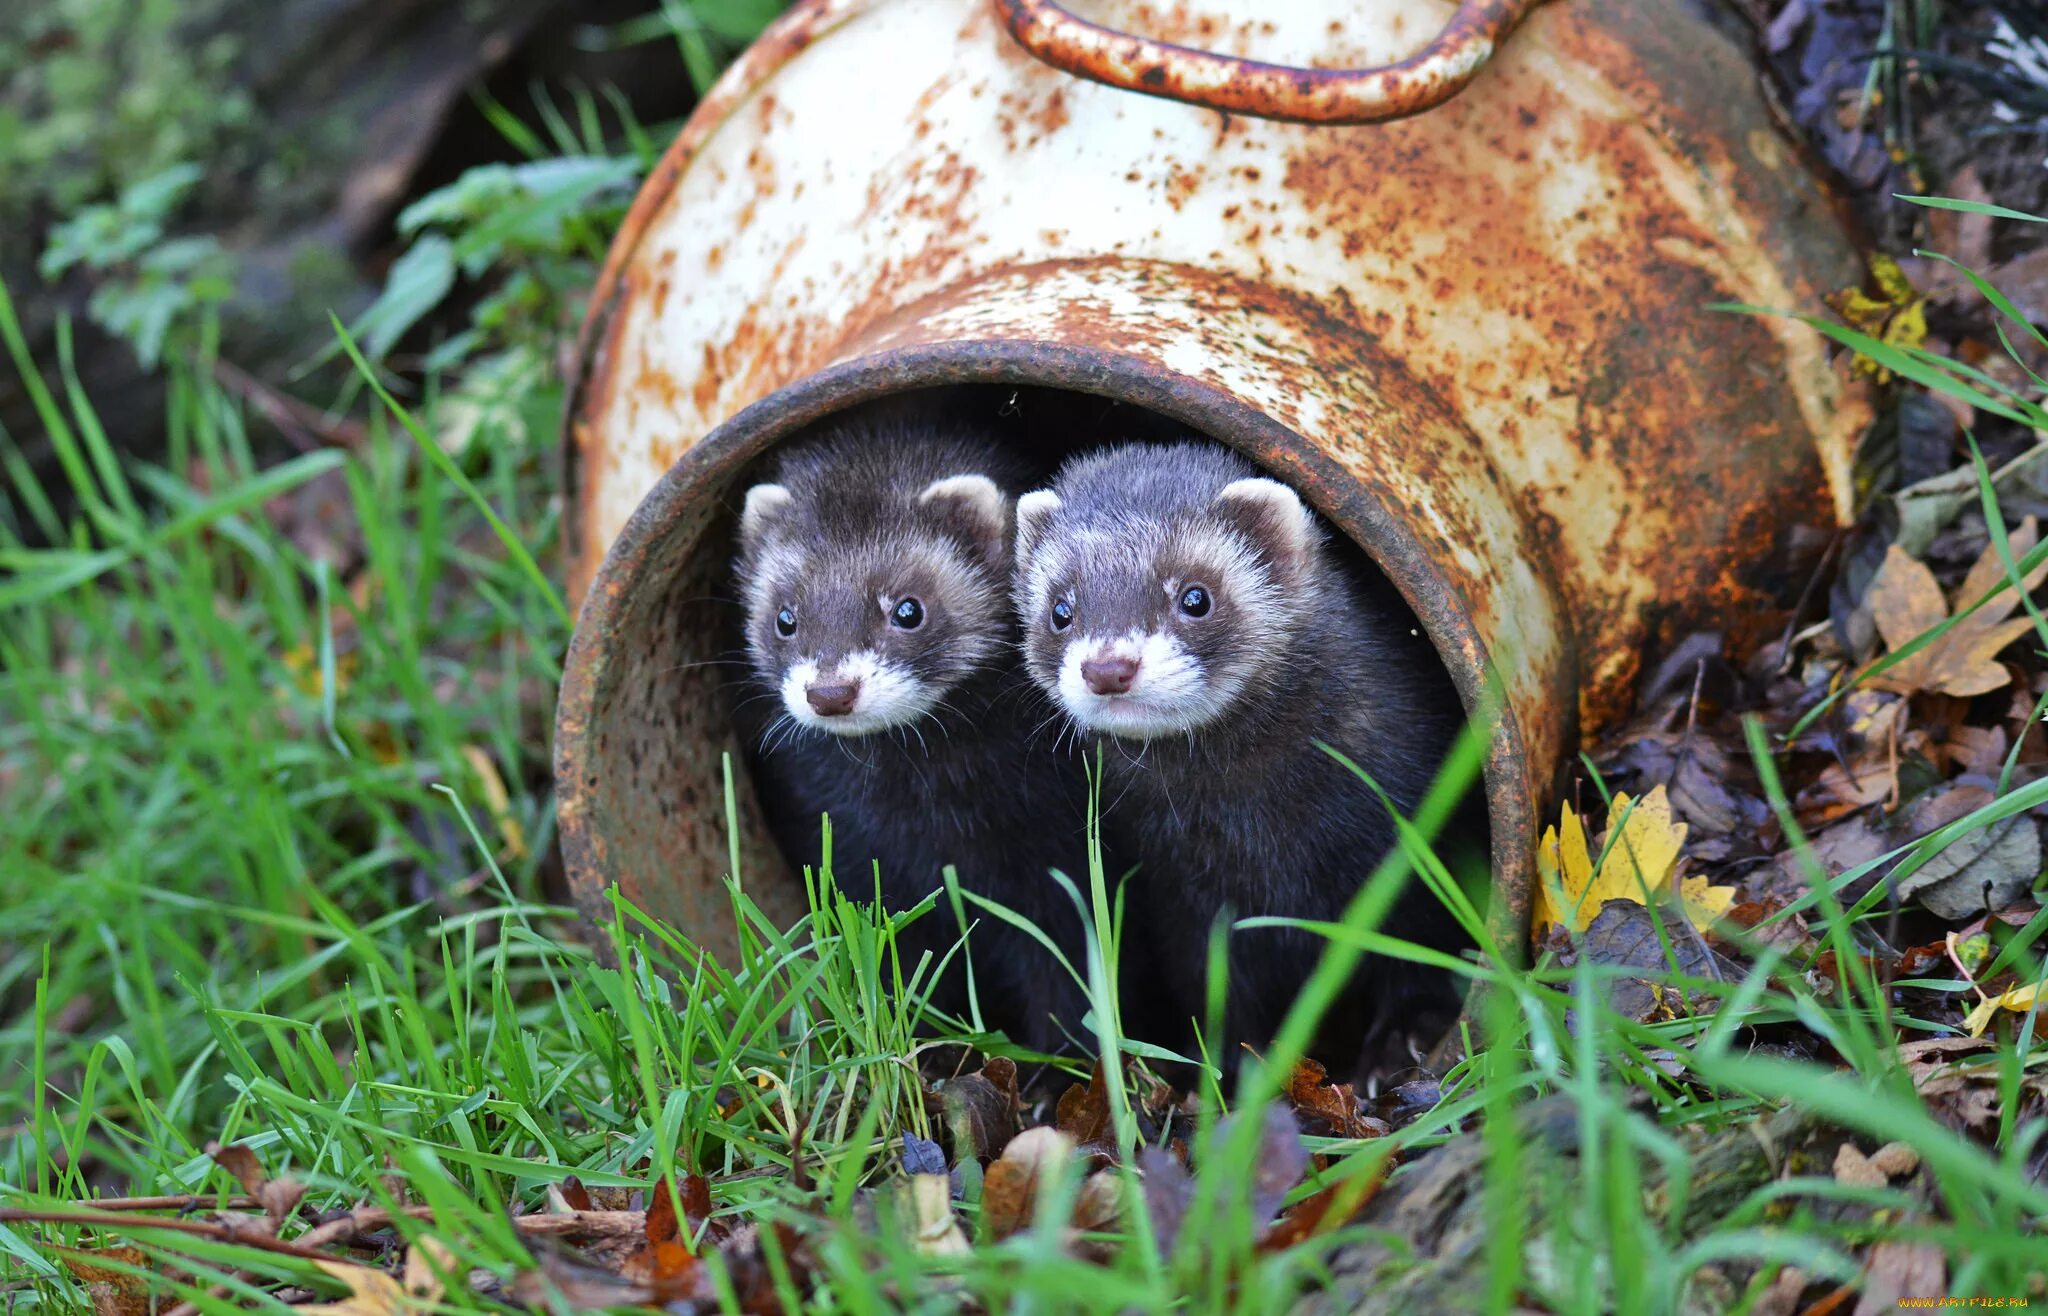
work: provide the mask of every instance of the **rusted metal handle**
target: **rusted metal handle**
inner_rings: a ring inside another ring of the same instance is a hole
[[[1475,77],[1504,38],[1540,0],[1465,0],[1441,33],[1416,54],[1394,64],[1371,69],[1327,70],[1275,65],[1203,51],[1116,31],[1079,19],[1053,0],[992,0],[1012,36],[1035,58],[1065,72],[1118,88],[1231,113],[1306,124],[1360,124],[1387,121],[1422,113],[1451,99]]]

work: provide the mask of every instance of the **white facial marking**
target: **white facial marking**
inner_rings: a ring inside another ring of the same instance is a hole
[[[741,522],[741,534],[743,541],[756,541],[765,531],[768,525],[795,501],[790,490],[781,484],[765,483],[750,487],[745,497]]]
[[[786,544],[777,544],[763,555],[747,583],[747,604],[750,611],[758,616],[762,612],[779,610],[780,601],[772,597],[800,573],[803,555],[795,548]]]
[[[1068,646],[1058,674],[1058,697],[1070,716],[1084,728],[1130,739],[1144,739],[1183,732],[1210,720],[1228,703],[1235,690],[1217,691],[1200,661],[1168,633],[1134,631],[1120,637],[1082,636]],[[1081,670],[1084,663],[1121,658],[1136,660],[1139,668],[1129,692],[1102,696],[1091,690]]]
[[[781,687],[781,697],[786,713],[801,726],[844,736],[860,736],[914,722],[936,708],[937,697],[929,685],[901,666],[882,659],[872,651],[862,650],[848,655],[826,673],[814,661],[805,660],[792,665],[785,674]],[[854,705],[848,713],[830,717],[819,715],[810,705],[807,692],[813,684],[858,684]]]
[[[1028,559],[1062,504],[1058,495],[1050,490],[1037,490],[1024,493],[1015,503],[1016,551],[1020,560]]]
[[[806,694],[808,687],[818,681],[819,669],[815,662],[805,660],[793,664],[785,671],[780,688],[781,699],[786,712],[803,726],[819,726],[823,722],[809,706]]]

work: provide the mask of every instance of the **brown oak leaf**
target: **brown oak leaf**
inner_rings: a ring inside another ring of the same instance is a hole
[[[1870,686],[1910,694],[1921,690],[1967,698],[1999,689],[2011,681],[2011,673],[1995,656],[2034,625],[2030,617],[2009,619],[2021,601],[2017,592],[2008,588],[1959,620],[1924,648],[1869,678]],[[1976,602],[2006,577],[2004,563],[1995,545],[1988,545],[1950,601],[1944,598],[1931,570],[1893,544],[1869,588],[1867,599],[1874,622],[1892,653]],[[2037,543],[2038,531],[2035,519],[2029,516],[2007,541],[2015,561],[2024,557]],[[2048,561],[2023,577],[2024,588],[2032,592],[2048,575]]]

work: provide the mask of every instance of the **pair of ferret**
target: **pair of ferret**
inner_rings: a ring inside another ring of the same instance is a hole
[[[1048,870],[1058,868],[1086,890],[1087,763],[1101,742],[1104,868],[1114,882],[1129,864],[1121,994],[1130,1031],[1176,1048],[1189,1046],[1204,1008],[1211,928],[1225,915],[1335,920],[1394,840],[1393,822],[1370,788],[1316,744],[1320,739],[1363,766],[1403,811],[1419,802],[1461,720],[1441,665],[1386,581],[1340,561],[1299,496],[1216,443],[1120,444],[1074,456],[1042,490],[1026,456],[971,419],[898,408],[840,417],[782,453],[774,479],[746,493],[737,567],[752,675],[777,697],[757,770],[777,833],[793,856],[817,856],[819,814],[830,816],[836,879],[852,895],[905,909],[938,887],[950,862],[963,886],[1022,913],[1081,968],[1081,915]],[[1084,992],[1031,935],[983,912],[968,943],[983,1014],[1021,1043],[1046,1051],[1083,1035]],[[1321,940],[1307,931],[1265,928],[1230,933],[1223,1038],[1206,1038],[1214,1061],[1269,1040],[1320,954]],[[1370,961],[1327,1026],[1350,1038],[1413,1023],[1412,1009],[1444,986],[1390,961]],[[1439,947],[1455,940],[1449,922],[1426,896],[1403,904],[1395,932]],[[909,952],[944,956],[959,928],[944,905],[905,930]],[[958,972],[939,983],[939,1006],[957,1010],[965,992]]]

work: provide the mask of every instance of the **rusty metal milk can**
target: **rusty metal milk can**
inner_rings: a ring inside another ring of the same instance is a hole
[[[741,469],[787,434],[837,409],[899,390],[968,382],[1047,386],[1112,397],[1170,416],[1237,448],[1290,483],[1379,564],[1407,598],[1469,703],[1494,657],[1506,704],[1487,770],[1499,929],[1522,926],[1538,818],[1579,735],[1624,707],[1645,642],[1744,597],[1744,574],[1793,515],[1843,513],[1848,449],[1862,419],[1806,326],[1710,310],[1721,301],[1806,309],[1861,268],[1820,190],[1772,124],[1743,51],[1688,0],[1495,0],[1100,0],[1066,10],[1038,0],[805,0],[769,30],[703,102],[632,207],[595,292],[568,429],[573,591],[583,599],[557,713],[557,775],[565,860],[585,912],[602,915],[607,884],[714,950],[731,946],[721,753],[736,749],[717,675],[720,593]],[[742,774],[737,782],[749,892],[779,919],[801,910],[801,886],[780,870]]]

